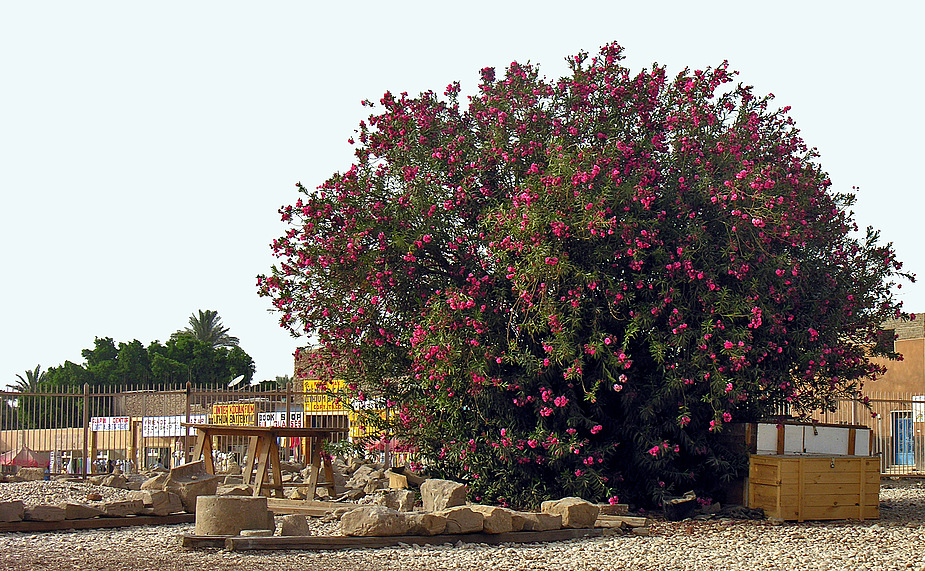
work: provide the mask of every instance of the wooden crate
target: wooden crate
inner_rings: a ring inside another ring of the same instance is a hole
[[[750,456],[748,507],[763,509],[768,517],[786,520],[803,521],[807,520],[870,519],[879,519],[880,457],[801,455],[754,455]]]

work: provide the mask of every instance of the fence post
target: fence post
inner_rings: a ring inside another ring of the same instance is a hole
[[[89,402],[89,384],[85,383],[83,387],[83,442],[82,475],[85,480],[90,472],[89,467],[90,462],[88,448],[90,421],[89,413],[90,409]]]
[[[288,428],[290,425],[290,412],[291,408],[292,386],[292,382],[288,381],[286,387],[286,407],[285,414],[286,414],[284,426]]]
[[[191,382],[188,380],[186,384],[185,409],[185,422],[189,424],[191,413]],[[183,452],[184,464],[188,463],[192,460],[188,441],[190,428],[186,427],[183,434],[183,438],[184,454]]]

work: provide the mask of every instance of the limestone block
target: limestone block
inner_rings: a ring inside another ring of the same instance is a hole
[[[274,532],[264,529],[256,529],[252,530],[242,530],[239,535],[243,537],[270,537],[274,535]]]
[[[65,509],[59,506],[47,505],[43,504],[25,508],[24,520],[31,521],[63,521],[65,518]]]
[[[142,501],[146,512],[152,515],[163,516],[183,511],[184,509],[182,503],[177,495],[173,493],[160,490],[142,490],[130,494],[128,499],[138,500]]]
[[[392,490],[378,496],[373,500],[373,504],[384,506],[397,511],[405,512],[409,512],[413,511],[415,503],[415,495],[412,491],[404,489]]]
[[[435,479],[428,479],[423,482],[420,489],[424,510],[429,512],[442,510],[453,507],[465,505],[467,490],[465,485],[460,483],[447,480]]]
[[[218,483],[221,477],[209,474],[205,472],[203,461],[191,463],[172,469],[164,486],[164,490],[177,494],[187,512],[192,513],[196,512],[196,499],[200,496],[211,496],[216,494]]]
[[[217,487],[215,495],[226,495],[249,496],[253,495],[253,489],[250,485],[240,484],[234,485],[222,485]]]
[[[65,510],[65,520],[90,519],[103,515],[103,511],[97,507],[82,504],[65,502],[57,505]]]
[[[168,474],[164,473],[160,473],[155,476],[148,479],[141,483],[141,490],[163,490],[166,484],[168,478]]]
[[[439,516],[445,517],[447,521],[446,528],[444,533],[451,534],[456,534],[479,533],[483,531],[484,523],[484,518],[483,514],[473,510],[467,506],[458,506],[435,512],[434,513]]]
[[[513,531],[512,512],[500,507],[481,505],[469,505],[467,507],[483,515],[483,532],[491,534],[505,533]]]
[[[243,484],[244,480],[243,475],[226,475],[223,480],[223,485],[234,485]]]
[[[526,513],[520,512],[524,519],[523,531],[546,531],[562,529],[562,516],[557,514],[537,513]]]
[[[0,502],[0,522],[17,522],[23,520],[25,513],[24,503],[18,500],[12,501]]]
[[[244,529],[262,529],[275,530],[275,523],[272,515],[267,506],[267,498],[262,496],[254,497],[232,496],[201,495],[197,497],[195,528],[195,535],[219,536],[224,535],[237,535]]]
[[[143,501],[137,500],[122,500],[105,502],[98,507],[102,510],[104,516],[111,517],[125,517],[140,514],[144,512],[145,507]]]
[[[405,514],[380,506],[363,506],[348,512],[341,517],[341,525],[344,535],[353,536],[390,536],[405,535],[410,531],[412,523]]]
[[[447,518],[433,513],[419,512],[417,513],[408,513],[406,516],[412,525],[409,534],[416,535],[429,536],[442,534],[446,531]]]
[[[17,472],[17,476],[23,481],[39,481],[44,479],[44,468],[38,467],[20,467]]]
[[[298,514],[292,514],[277,518],[277,526],[279,529],[279,535],[284,536],[306,536],[311,534],[306,518],[306,516]]]
[[[562,517],[562,526],[566,528],[592,528],[599,514],[600,508],[596,505],[576,497],[568,497],[559,500],[542,502],[541,508],[544,513],[559,515]]]
[[[110,474],[102,479],[101,485],[121,489],[128,489],[127,481],[125,477],[121,475],[117,474]]]

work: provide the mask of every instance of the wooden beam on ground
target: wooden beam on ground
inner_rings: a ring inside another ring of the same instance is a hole
[[[267,498],[268,509],[276,514],[297,514],[315,517],[321,517],[329,514],[338,508],[347,508],[352,509],[360,506],[353,503],[335,502],[308,500],[295,500],[279,498]]]
[[[25,532],[48,531],[59,531],[75,529],[90,529],[126,527],[148,525],[166,525],[195,523],[195,514],[182,513],[162,516],[99,517],[90,519],[68,520],[46,522],[42,521],[28,521],[0,523],[0,532]]]
[[[491,544],[512,543],[537,543],[569,540],[578,538],[599,537],[604,534],[602,529],[565,529],[537,532],[527,531],[492,534],[479,533],[473,534],[423,536],[363,537],[333,536],[274,536],[270,537],[212,536],[181,535],[181,546],[191,548],[215,548],[221,542],[225,549],[231,551],[274,550],[308,550],[312,551],[393,547],[400,544],[411,545],[431,545],[454,544],[458,542]]]

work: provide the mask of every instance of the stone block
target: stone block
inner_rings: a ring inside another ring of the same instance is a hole
[[[65,520],[90,519],[103,515],[103,511],[97,507],[83,504],[64,502],[66,503],[57,504],[65,510]]]
[[[140,514],[144,512],[145,508],[144,503],[140,500],[121,500],[105,502],[98,507],[103,511],[103,515],[107,517],[126,517]]]
[[[429,536],[442,534],[446,531],[447,519],[434,513],[423,512],[407,513],[406,516],[411,524],[411,528],[408,534],[415,535]]]
[[[306,516],[298,514],[280,516],[277,520],[277,526],[279,530],[279,535],[284,536],[306,536],[311,534],[306,518]]]
[[[221,496],[211,495],[202,495],[197,497],[197,501],[195,525],[195,534],[208,536],[227,535],[238,535],[243,529],[262,529],[275,530],[275,524],[272,514],[268,509],[266,497]]]
[[[513,531],[512,512],[504,508],[492,506],[480,505],[469,505],[468,508],[483,515],[483,532],[491,534],[507,533]]]
[[[47,522],[56,521],[61,521],[65,520],[65,509],[59,506],[47,505],[43,504],[25,508],[24,520],[29,521],[43,521]]]
[[[556,515],[560,515],[562,519],[562,526],[566,528],[593,528],[599,514],[600,508],[596,505],[576,497],[568,497],[559,500],[542,502],[541,506],[542,512]]]
[[[111,474],[102,478],[101,485],[114,488],[121,489],[128,489],[128,483],[125,477],[119,474]]]
[[[423,482],[420,489],[424,510],[430,512],[438,511],[453,507],[465,505],[466,500],[467,488],[464,484],[447,480],[435,479],[428,479]]]
[[[164,490],[178,495],[186,511],[195,514],[197,507],[196,501],[199,496],[212,496],[216,494],[218,483],[221,477],[206,473],[202,460],[171,469],[170,473],[164,486]]]
[[[164,473],[160,473],[148,479],[141,483],[141,490],[164,490],[168,478],[168,474]]]
[[[373,504],[384,506],[397,511],[405,512],[409,512],[413,511],[416,499],[414,492],[404,489],[392,490],[381,494],[373,500]]]
[[[184,509],[182,503],[177,495],[173,493],[160,490],[144,490],[134,492],[129,495],[129,499],[138,500],[142,501],[146,513],[159,516],[163,516],[183,511]]]
[[[341,518],[341,527],[345,536],[390,536],[405,535],[410,531],[412,523],[405,514],[380,506],[363,506],[345,513]]]
[[[548,531],[562,529],[562,516],[557,514],[538,513],[526,512],[528,513],[520,512],[524,519],[523,531]]]
[[[38,467],[20,467],[17,472],[17,475],[20,479],[20,481],[39,481],[44,479],[44,468]]]
[[[215,495],[226,495],[249,496],[253,496],[253,489],[250,485],[240,484],[234,485],[222,485],[217,487]]]
[[[484,523],[484,518],[483,514],[473,510],[467,506],[458,506],[435,512],[436,515],[446,518],[447,522],[444,534],[458,534],[479,533],[483,531]]]
[[[0,502],[0,522],[18,522],[23,520],[25,513],[24,502],[17,500],[11,501]]]

